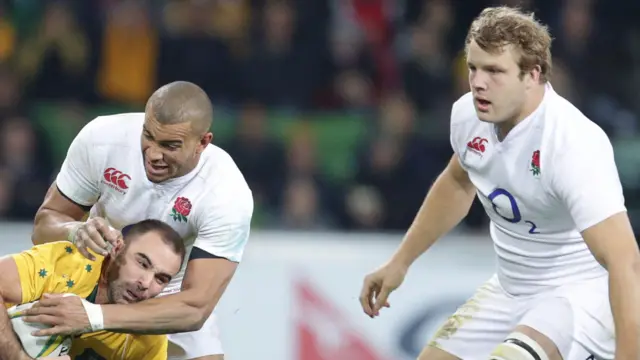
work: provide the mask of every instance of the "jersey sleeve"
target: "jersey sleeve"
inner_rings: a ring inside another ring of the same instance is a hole
[[[224,258],[234,262],[240,262],[250,233],[250,228],[253,210],[253,200],[249,191],[248,196],[243,196],[230,206],[203,212],[200,215],[198,230],[194,246],[213,256]]]
[[[450,116],[450,143],[453,151],[456,155],[460,156],[459,152],[458,143],[459,131],[460,123],[459,121],[461,104],[462,98],[453,103]]]
[[[36,246],[29,250],[16,254],[12,256],[17,266],[19,276],[22,290],[22,299],[21,303],[28,303],[40,299],[42,295],[49,286],[52,276],[55,272],[55,264],[50,261],[51,257],[51,246]]]
[[[467,169],[463,162],[464,150],[466,145],[465,138],[467,137],[465,124],[469,117],[469,111],[474,111],[471,94],[467,93],[458,99],[452,106],[450,118],[450,144],[455,155],[457,155],[458,160],[463,169]]]
[[[586,130],[568,146],[559,151],[554,152],[553,158],[547,157],[552,169],[551,185],[553,190],[567,208],[577,228],[580,232],[620,212],[626,211],[622,187],[614,158],[613,148],[606,134],[599,128],[594,125]],[[541,164],[543,173],[545,165]]]
[[[96,202],[99,197],[99,177],[92,165],[91,159],[93,145],[92,142],[94,119],[82,129],[74,139],[69,148],[66,157],[56,178],[56,184],[60,192],[72,201],[82,206],[91,206]]]

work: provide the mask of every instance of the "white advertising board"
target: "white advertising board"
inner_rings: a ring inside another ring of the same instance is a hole
[[[253,232],[241,266],[216,310],[220,320],[220,326],[227,359],[236,360],[270,359],[287,360],[414,360],[421,348],[444,319],[472,294],[475,288],[491,276],[495,263],[492,245],[488,237],[452,235],[441,240],[412,267],[402,287],[390,297],[391,308],[384,310],[379,318],[371,319],[362,313],[358,300],[359,293],[364,275],[384,262],[393,252],[401,239],[401,235],[372,235],[336,233]],[[0,255],[18,252],[30,247],[31,224],[0,224],[0,232],[4,235],[0,245]]]
[[[400,240],[400,236],[383,236],[335,234],[257,233],[252,238],[243,262],[217,310],[221,321],[223,341],[229,360],[247,360],[261,358],[289,360],[403,360],[414,359],[429,337],[452,311],[472,294],[475,288],[491,276],[495,264],[492,245],[488,238],[451,236],[442,240],[412,267],[403,285],[390,299],[391,308],[385,309],[377,319],[370,319],[361,311],[358,299],[364,275],[383,263],[393,252]]]

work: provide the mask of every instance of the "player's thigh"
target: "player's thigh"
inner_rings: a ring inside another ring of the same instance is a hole
[[[613,356],[609,357],[597,357],[589,350],[585,346],[575,341],[568,356],[565,360],[613,360]]]
[[[596,279],[561,287],[540,296],[534,301],[518,324],[535,330],[536,340],[546,347],[547,353],[555,351],[561,355],[563,360],[574,359],[581,354],[581,346],[587,353],[585,359],[593,353],[597,359],[607,359],[612,358],[615,351],[615,341],[613,321],[608,296],[608,278]],[[555,345],[555,349],[550,349],[547,344],[549,340]]]
[[[548,296],[541,296],[535,300],[531,300],[531,307],[529,307],[517,326],[514,330],[515,333],[524,335],[533,341],[534,347],[539,346],[537,349],[541,349],[546,353],[550,360],[561,360],[567,357],[573,343],[573,338],[575,322],[573,308],[568,299],[561,297],[557,297],[551,294]]]
[[[431,359],[430,355],[437,356],[443,356],[442,359],[486,360],[496,345],[503,341],[516,325],[515,315],[519,310],[519,304],[502,289],[495,276],[476,291],[474,295],[453,314],[435,334],[424,350],[419,360]],[[454,357],[446,357],[442,352],[449,354]],[[442,351],[431,350],[431,348],[436,348]]]
[[[584,354],[582,347],[587,355],[581,360],[585,359],[593,353],[599,358],[607,358],[613,353],[615,344],[613,325],[606,288],[608,282],[604,279],[559,288],[537,297],[526,310],[515,331],[526,335],[542,348],[551,360],[560,359],[577,359]]]
[[[596,359],[613,359],[615,352],[615,327],[609,299],[608,286],[608,278],[604,277],[601,279],[591,281],[580,286],[580,289],[576,291],[567,291],[567,296],[571,301],[573,309],[575,327],[574,330],[574,341],[580,344]],[[571,360],[582,359],[573,357]],[[578,348],[575,345],[572,350]]]

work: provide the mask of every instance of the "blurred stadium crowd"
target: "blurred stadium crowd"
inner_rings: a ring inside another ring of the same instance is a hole
[[[176,80],[193,81],[205,89],[215,103],[214,142],[231,153],[247,178],[256,196],[256,227],[288,229],[402,230],[410,223],[428,188],[451,156],[448,134],[449,111],[452,101],[469,89],[462,48],[468,25],[484,6],[502,3],[529,9],[550,26],[554,39],[554,87],[612,135],[630,210],[640,209],[640,142],[638,135],[640,100],[640,1],[607,0],[473,1],[459,0],[159,0],[149,1],[127,0],[18,0],[1,2],[0,9],[0,214],[4,219],[31,221],[76,132],[96,115],[142,110],[146,99],[157,86]],[[483,212],[477,205],[465,224],[475,229],[487,226]]]

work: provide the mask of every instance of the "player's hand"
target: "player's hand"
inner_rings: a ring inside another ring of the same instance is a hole
[[[359,299],[364,312],[372,318],[378,315],[382,307],[390,307],[388,300],[389,295],[402,284],[408,268],[401,265],[390,262],[365,277],[361,293]]]
[[[111,251],[122,238],[121,232],[110,227],[105,219],[98,217],[94,217],[79,225],[71,232],[69,240],[76,245],[78,251],[91,260],[95,260],[95,256],[88,251],[89,248],[96,253],[105,256]]]
[[[46,360],[71,360],[70,356],[66,355],[62,355],[64,356],[55,356],[49,357],[39,358],[37,359]]]
[[[60,294],[44,294],[40,301],[25,311],[25,315],[21,318],[26,322],[46,324],[51,328],[44,328],[36,331],[31,335],[38,336],[65,335],[77,335],[91,331],[91,324],[80,297],[76,296],[70,296],[64,297]]]

